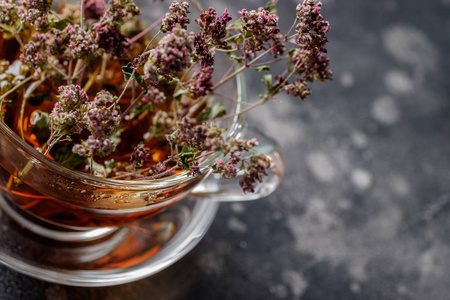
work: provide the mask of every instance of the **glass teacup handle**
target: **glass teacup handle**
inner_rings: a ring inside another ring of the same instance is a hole
[[[266,135],[262,132],[254,128],[246,127],[239,133],[239,138],[257,138],[260,144],[254,149],[258,152],[267,154],[271,161],[271,166],[267,172],[267,176],[264,176],[262,182],[257,184],[254,193],[245,193],[239,185],[239,181],[243,174],[242,170],[235,178],[229,179],[224,179],[218,174],[212,174],[200,183],[191,193],[187,198],[224,202],[255,200],[266,196],[270,194],[277,188],[281,181],[284,171],[284,160],[283,155],[276,141]]]

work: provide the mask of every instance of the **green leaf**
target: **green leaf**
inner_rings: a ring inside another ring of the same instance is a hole
[[[35,106],[39,106],[45,101],[52,101],[52,98],[50,94],[37,94],[31,96],[28,101],[31,105]]]
[[[277,14],[277,10],[276,5],[274,2],[274,1],[271,0],[266,3],[265,7],[269,12],[269,13],[273,14]]]
[[[115,132],[108,138],[117,145],[120,142],[121,138],[121,131],[119,130]]]
[[[263,76],[262,81],[268,90],[272,87],[272,74],[267,74]]]
[[[235,55],[233,53],[231,56],[230,54],[230,59],[234,60],[240,63],[243,63],[243,58]]]
[[[131,62],[129,62],[126,66],[122,66],[122,70],[124,75],[124,80],[126,81],[130,79],[133,73],[134,68],[133,67]]]
[[[263,76],[262,81],[266,87],[269,95],[276,90],[277,87],[274,85],[272,80],[273,80],[272,74],[267,74]]]
[[[221,102],[216,102],[213,106],[209,106],[204,109],[197,117],[197,121],[201,121],[213,119],[221,117],[225,115],[226,115],[226,110]]]
[[[237,30],[241,28],[245,25],[245,22],[241,20],[238,20],[234,22],[230,25],[230,29]]]
[[[151,103],[144,104],[138,103],[137,104],[133,106],[132,111],[129,115],[130,120],[131,119],[134,119],[141,115],[142,113],[146,111],[150,112],[153,111],[153,104]]]
[[[58,150],[55,155],[55,160],[59,163],[69,168],[75,168],[82,163],[86,161],[87,160],[83,157],[77,154],[72,152],[73,144],[68,144],[63,147],[59,149]]]
[[[177,143],[178,139],[177,140],[178,131],[174,130],[176,131],[172,132],[170,136],[172,140],[176,143]]]
[[[254,67],[253,69],[259,72],[264,71],[268,71],[270,70],[270,66],[266,65],[264,65],[262,66]]]
[[[180,80],[178,77],[173,76],[170,78],[171,79],[167,81],[167,84],[172,85],[177,84],[181,81]]]
[[[184,170],[188,170],[190,169],[188,161],[195,157],[195,152],[187,146],[184,146],[181,151],[180,157],[180,161],[182,164],[183,171]]]
[[[148,88],[145,82],[145,77],[142,75],[136,70],[134,68],[131,62],[130,61],[127,65],[122,67],[122,69],[124,76],[125,81],[128,81],[133,75],[133,70],[134,72],[134,77],[140,86],[143,88],[144,94],[147,94],[148,90]]]
[[[48,113],[42,112],[38,113],[33,113],[33,116],[31,124],[32,126],[31,132],[35,135],[39,143],[43,144],[47,141],[50,136],[50,119]]]
[[[177,101],[181,100],[182,96],[183,95],[187,93],[188,91],[188,90],[184,88],[184,87],[180,85],[179,89],[175,92],[173,96]]]
[[[146,94],[148,93],[148,89],[147,85],[145,81],[145,77],[144,76],[140,74],[139,74],[136,70],[135,75],[136,80],[138,83],[143,89],[144,94]]]
[[[59,30],[62,30],[66,28],[68,24],[69,24],[73,25],[74,23],[73,21],[67,18],[59,20],[55,22],[54,23],[54,27]]]

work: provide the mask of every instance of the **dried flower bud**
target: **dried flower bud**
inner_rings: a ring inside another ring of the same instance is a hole
[[[82,156],[88,157],[92,157],[96,154],[103,157],[110,155],[116,148],[116,144],[110,139],[106,139],[102,140],[95,137],[91,135],[85,140],[81,140],[81,144],[75,144],[72,148],[72,152]]]
[[[53,129],[56,133],[56,138],[64,136],[69,136],[73,134],[80,133],[82,129],[82,123],[79,121],[82,120],[82,112],[81,108],[84,103],[88,101],[88,97],[82,88],[77,85],[69,85],[58,87],[59,94],[57,97],[58,101],[55,105],[50,115],[50,118],[52,123]]]
[[[96,23],[91,31],[91,38],[94,43],[100,48],[107,53],[109,53],[116,59],[123,59],[127,57],[128,49],[130,46],[129,40],[120,32],[120,30],[107,24]]]
[[[161,30],[163,32],[168,32],[177,26],[179,26],[184,29],[188,29],[186,25],[190,23],[190,19],[186,16],[189,12],[189,3],[184,1],[180,2],[176,1],[173,1],[169,9],[171,12],[166,14],[162,21]]]
[[[34,39],[29,42],[23,47],[23,52],[20,57],[21,61],[25,64],[33,68],[39,68],[46,62],[47,56],[47,42],[50,38],[48,33],[41,34],[36,33],[31,37]]]
[[[14,24],[18,18],[18,12],[17,7],[14,0],[0,0],[0,24],[10,26]]]
[[[230,162],[226,162],[222,159],[217,159],[214,163],[212,167],[214,171],[214,173],[218,173],[226,179],[234,178],[237,174],[237,169],[234,163]]]
[[[216,20],[217,11],[211,6],[207,11],[203,11],[200,15],[200,18],[195,20],[199,26],[201,30],[202,37],[207,39],[210,38],[213,44],[221,47],[225,47],[228,45],[224,39],[228,33],[226,28],[228,23],[232,18],[227,9],[225,9],[223,14],[218,18]]]
[[[244,9],[238,12],[242,15],[240,19],[244,24],[241,31],[245,41],[244,46],[244,56],[247,58],[253,58],[257,52],[265,48],[267,42],[272,40],[272,54],[275,56],[283,54],[283,46],[274,47],[274,45],[278,44],[282,36],[281,32],[278,26],[278,18],[276,14],[271,14],[266,8],[262,7],[257,10],[248,11]]]
[[[210,67],[214,66],[214,58],[205,39],[202,35],[201,33],[197,33],[194,38],[194,49],[193,53],[195,61],[200,62],[201,66]]]
[[[109,2],[108,9],[106,10],[102,24],[108,24],[113,27],[117,27],[123,23],[126,17],[139,15],[141,13],[140,10],[132,0],[110,0]]]
[[[308,88],[306,84],[302,79],[299,78],[292,83],[284,86],[284,88],[288,94],[300,97],[303,101],[311,92],[309,88]]]
[[[115,99],[108,91],[103,90],[98,93],[94,99],[94,101],[86,103],[83,111],[85,111],[83,118],[84,125],[86,129],[90,131],[93,136],[97,138],[104,139],[109,138],[112,134],[116,132],[120,124],[120,116],[118,108],[114,105]]]
[[[321,10],[322,3],[315,0],[306,0],[301,4],[297,5],[297,16],[299,19],[296,29],[298,34],[297,43],[303,48],[309,49],[313,47],[315,51],[326,52],[325,45],[327,42],[326,34],[329,30],[329,22],[325,21],[322,15],[320,14]]]
[[[98,52],[98,46],[92,39],[89,33],[82,29],[80,25],[74,25],[68,24],[64,30],[68,38],[66,48],[65,54],[68,58],[79,59],[88,59],[97,56]]]
[[[193,99],[197,99],[198,98],[206,95],[212,90],[213,84],[212,79],[211,81],[213,70],[215,69],[208,67],[203,67],[203,66],[196,70],[192,76],[192,79],[188,82],[187,88],[191,94]]]
[[[143,143],[139,143],[135,148],[131,156],[130,161],[135,168],[140,168],[146,163],[149,161],[149,157],[150,155],[148,150]]]
[[[192,41],[192,36],[187,34],[185,30],[178,26],[177,26],[159,41],[158,45],[150,53],[149,58],[145,65],[144,70],[146,77],[152,80],[157,80],[156,76],[160,75],[164,78],[169,78],[172,76],[176,76],[185,69],[191,67]]]
[[[19,2],[23,5],[19,9],[19,16],[24,23],[29,23],[34,26],[37,30],[42,31],[46,30],[49,25],[48,14],[51,10],[52,0],[22,0]]]
[[[269,157],[265,154],[261,154],[256,156],[251,156],[247,166],[246,170],[241,178],[239,182],[244,192],[249,192],[254,193],[257,182],[262,182],[263,178],[263,174],[267,176],[267,170],[270,166],[271,161]]]

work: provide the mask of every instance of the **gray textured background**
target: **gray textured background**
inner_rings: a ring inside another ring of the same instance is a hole
[[[374,1],[324,0],[323,13],[333,27],[329,35],[329,53],[334,73],[334,81],[314,86],[312,97],[305,101],[284,97],[282,101],[250,113],[251,122],[277,137],[285,152],[287,165],[286,176],[280,188],[272,195],[260,201],[222,205],[218,215],[207,235],[193,251],[174,265],[154,276],[134,283],[108,288],[75,288],[46,283],[19,274],[0,265],[0,299],[128,299],[316,299],[450,299],[450,190],[449,186],[450,164],[450,87],[448,83],[450,72],[450,0],[380,0]],[[294,1],[281,0],[279,6],[284,27],[293,16]],[[230,11],[263,5],[265,1],[234,1],[226,1]],[[249,81],[250,95],[254,97],[259,93],[258,82]],[[147,12],[155,15],[163,10],[152,9]],[[214,1],[221,10],[226,2]],[[146,7],[156,5],[148,0]]]

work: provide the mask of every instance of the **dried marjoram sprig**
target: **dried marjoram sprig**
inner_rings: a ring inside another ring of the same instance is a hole
[[[256,103],[242,103],[241,114],[267,102],[283,92],[305,99],[311,92],[306,83],[314,81],[323,81],[332,77],[325,49],[329,24],[321,15],[322,4],[314,0],[305,0],[296,7],[296,18],[286,34],[280,30],[274,1],[254,10],[240,9],[238,20],[234,21],[226,8],[221,15],[212,7],[202,11],[191,23],[189,2],[173,1],[163,18],[146,27],[139,19],[140,10],[132,0],[83,0],[76,4],[61,3],[59,11],[53,11],[51,0],[0,0],[0,46],[14,42],[18,55],[0,57],[0,116],[14,125],[23,138],[48,155],[63,151],[72,152],[62,157],[74,158],[82,164],[65,161],[61,163],[79,170],[86,169],[95,175],[131,179],[149,179],[172,175],[179,170],[185,170],[194,177],[210,170],[230,179],[243,171],[240,183],[245,192],[253,192],[257,182],[261,181],[270,166],[270,158],[254,150],[258,143],[255,139],[224,138],[224,130],[215,125],[217,121],[235,117],[224,109],[223,101],[239,101],[218,92],[218,88],[245,70],[250,69],[267,73],[261,77],[267,89]],[[215,61],[217,53],[226,53],[232,62],[232,68],[214,83]],[[30,132],[47,142],[35,145],[35,138],[25,135],[28,120],[35,115],[41,116]],[[210,168],[199,163],[211,153],[222,152],[223,157],[216,160]],[[271,64],[285,65],[284,71],[278,74],[268,74]],[[190,23],[198,24],[198,32],[187,31]],[[212,104],[208,100],[211,95],[223,100]]]

